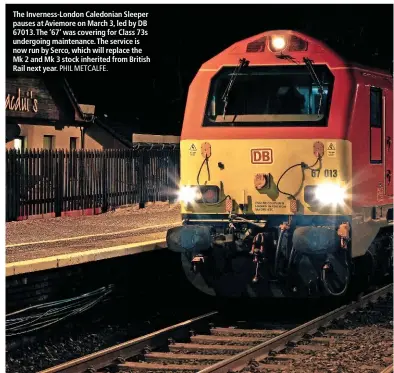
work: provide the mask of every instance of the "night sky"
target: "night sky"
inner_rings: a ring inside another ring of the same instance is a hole
[[[127,10],[149,12],[149,45],[145,49],[153,61],[148,65],[129,64],[106,73],[75,73],[66,75],[80,103],[96,105],[96,113],[100,115],[107,114],[109,120],[123,123],[134,128],[135,132],[169,134],[180,134],[188,87],[201,64],[235,42],[262,32],[275,29],[292,29],[306,33],[325,42],[349,60],[392,71],[393,53],[393,5],[263,5],[141,5],[56,5],[56,10],[75,11],[91,10],[120,11]],[[11,10],[18,8],[39,12],[41,6],[7,5],[7,22],[12,21]],[[53,6],[45,5],[45,11],[49,11]]]

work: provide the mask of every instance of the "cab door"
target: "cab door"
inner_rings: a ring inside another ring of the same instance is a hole
[[[384,152],[384,161],[385,165],[384,169],[385,185],[385,194],[388,196],[393,196],[393,112],[392,114],[393,109],[392,105],[393,99],[392,91],[385,90],[383,101],[383,108],[384,130],[383,146]]]

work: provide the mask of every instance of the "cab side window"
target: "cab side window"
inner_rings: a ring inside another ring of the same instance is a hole
[[[374,164],[378,164],[382,163],[382,89],[375,87],[370,87],[370,163]]]

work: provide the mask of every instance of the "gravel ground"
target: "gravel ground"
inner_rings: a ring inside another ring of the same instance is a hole
[[[144,242],[161,239],[165,239],[167,230],[172,226],[170,225],[157,229],[149,229],[126,235],[122,235],[121,237],[115,236],[102,238],[98,237],[74,241],[70,241],[36,245],[29,245],[18,247],[6,248],[6,262],[9,263],[45,257],[86,251],[90,250],[99,249],[140,242]],[[148,233],[154,231],[154,233]]]
[[[145,209],[140,209],[136,206],[125,208],[120,208],[113,212],[91,216],[50,218],[46,219],[28,219],[23,221],[6,223],[6,245],[30,242],[34,242],[101,233],[108,233],[138,228],[146,226],[177,223],[181,221],[180,210],[180,205],[159,202],[154,204],[148,205]]]
[[[393,335],[392,326],[387,322],[368,326],[356,327],[352,332],[352,336],[337,337],[333,345],[322,352],[319,352],[315,355],[308,355],[301,361],[294,362],[293,367],[294,371],[313,372],[340,372],[344,373],[369,372],[380,372],[386,365],[387,367],[392,359],[392,343]]]
[[[148,206],[144,210],[137,207],[123,208],[116,211],[94,216],[70,217],[21,221],[6,223],[6,245],[22,243],[45,241],[96,234],[110,233],[143,228],[147,229],[133,232],[66,241],[53,242],[6,248],[6,259],[7,263],[75,252],[97,249],[150,240],[165,239],[166,231],[172,226],[181,222],[180,209],[178,204],[170,205],[162,203]],[[168,224],[159,228],[148,228],[151,226]]]
[[[141,308],[130,308],[130,300],[122,304],[110,305],[109,310],[101,312],[101,317],[97,309],[89,315],[85,315],[85,319],[66,326],[60,326],[58,330],[52,330],[49,336],[40,341],[30,342],[7,353],[6,364],[6,373],[18,373],[35,372],[125,341],[206,312],[212,309],[212,303],[201,299],[193,293],[185,292],[182,301],[175,293],[166,305],[160,301],[156,306],[142,307],[146,302],[141,302]],[[371,366],[382,367],[388,365],[387,358],[392,356],[392,308],[379,311],[364,311],[348,317],[333,327],[352,330],[351,336],[336,337],[334,343],[322,352],[308,354],[304,353],[305,358],[295,362],[289,368],[288,372],[295,373],[324,373],[333,372],[340,373],[357,372],[364,373],[381,372],[370,368]],[[246,369],[242,372],[262,373],[266,371],[256,367],[252,369]],[[272,318],[271,311],[266,314],[261,313],[260,317]],[[282,319],[285,310],[276,310]],[[237,325],[241,328],[244,322],[238,320]],[[292,311],[298,314],[301,310],[297,307]],[[123,317],[117,314],[123,310]],[[199,354],[199,351],[193,351],[194,354]],[[233,350],[228,354],[235,354]],[[261,312],[258,307],[255,311]],[[245,309],[243,313],[249,313]]]
[[[19,336],[7,338],[6,343],[7,356],[6,354],[7,373],[19,373],[36,372],[82,356],[154,331],[212,310],[212,299],[193,288],[185,278],[176,253],[167,253],[163,250],[122,258],[118,258],[86,264],[81,272],[69,277],[70,285],[62,292],[58,292],[47,301],[61,300],[80,295],[110,284],[114,285],[113,292],[108,297],[108,301],[97,305],[85,313],[71,317],[52,326],[25,335],[28,339],[22,344]],[[74,292],[68,289],[75,287]],[[67,275],[65,269],[61,269]]]
[[[101,321],[96,312],[92,314],[90,324],[79,322],[75,324],[71,323],[52,331],[51,335],[35,341],[27,341],[23,345],[13,349],[6,354],[6,373],[19,373],[36,372],[103,349],[149,333],[196,316],[205,310],[191,309],[161,309],[158,305],[155,310],[145,310],[145,315],[133,315],[133,321],[126,322],[125,317],[119,316],[118,322],[107,316]],[[9,342],[6,350],[10,347]]]
[[[392,297],[387,302],[392,307],[380,309],[359,311],[336,323],[334,329],[347,329],[352,331],[349,335],[336,336],[333,344],[322,351],[317,351],[308,353],[304,351],[304,357],[291,363],[288,371],[293,373],[329,373],[333,372],[338,373],[378,373],[392,362],[393,352],[393,320]],[[243,372],[264,373],[269,370],[261,369],[257,367],[244,369]],[[290,348],[287,353],[292,353]],[[275,372],[275,370],[270,370],[270,372]]]

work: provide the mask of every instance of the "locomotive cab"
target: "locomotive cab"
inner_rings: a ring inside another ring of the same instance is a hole
[[[355,230],[365,230],[365,225],[355,226],[356,209],[363,206],[362,197],[355,198],[354,190],[364,192],[365,183],[358,181],[357,186],[353,186],[354,160],[352,145],[360,142],[348,135],[353,131],[358,86],[354,71],[334,52],[322,43],[308,36],[292,31],[275,31],[261,34],[237,43],[204,64],[190,86],[181,138],[181,178],[178,195],[182,205],[183,226],[169,231],[166,237],[169,249],[180,253],[186,275],[197,288],[211,295],[237,297],[303,297],[346,294],[354,271],[354,258],[364,255],[383,226],[387,226],[387,219],[368,225],[369,237],[354,241]],[[360,247],[361,240],[367,248]]]

